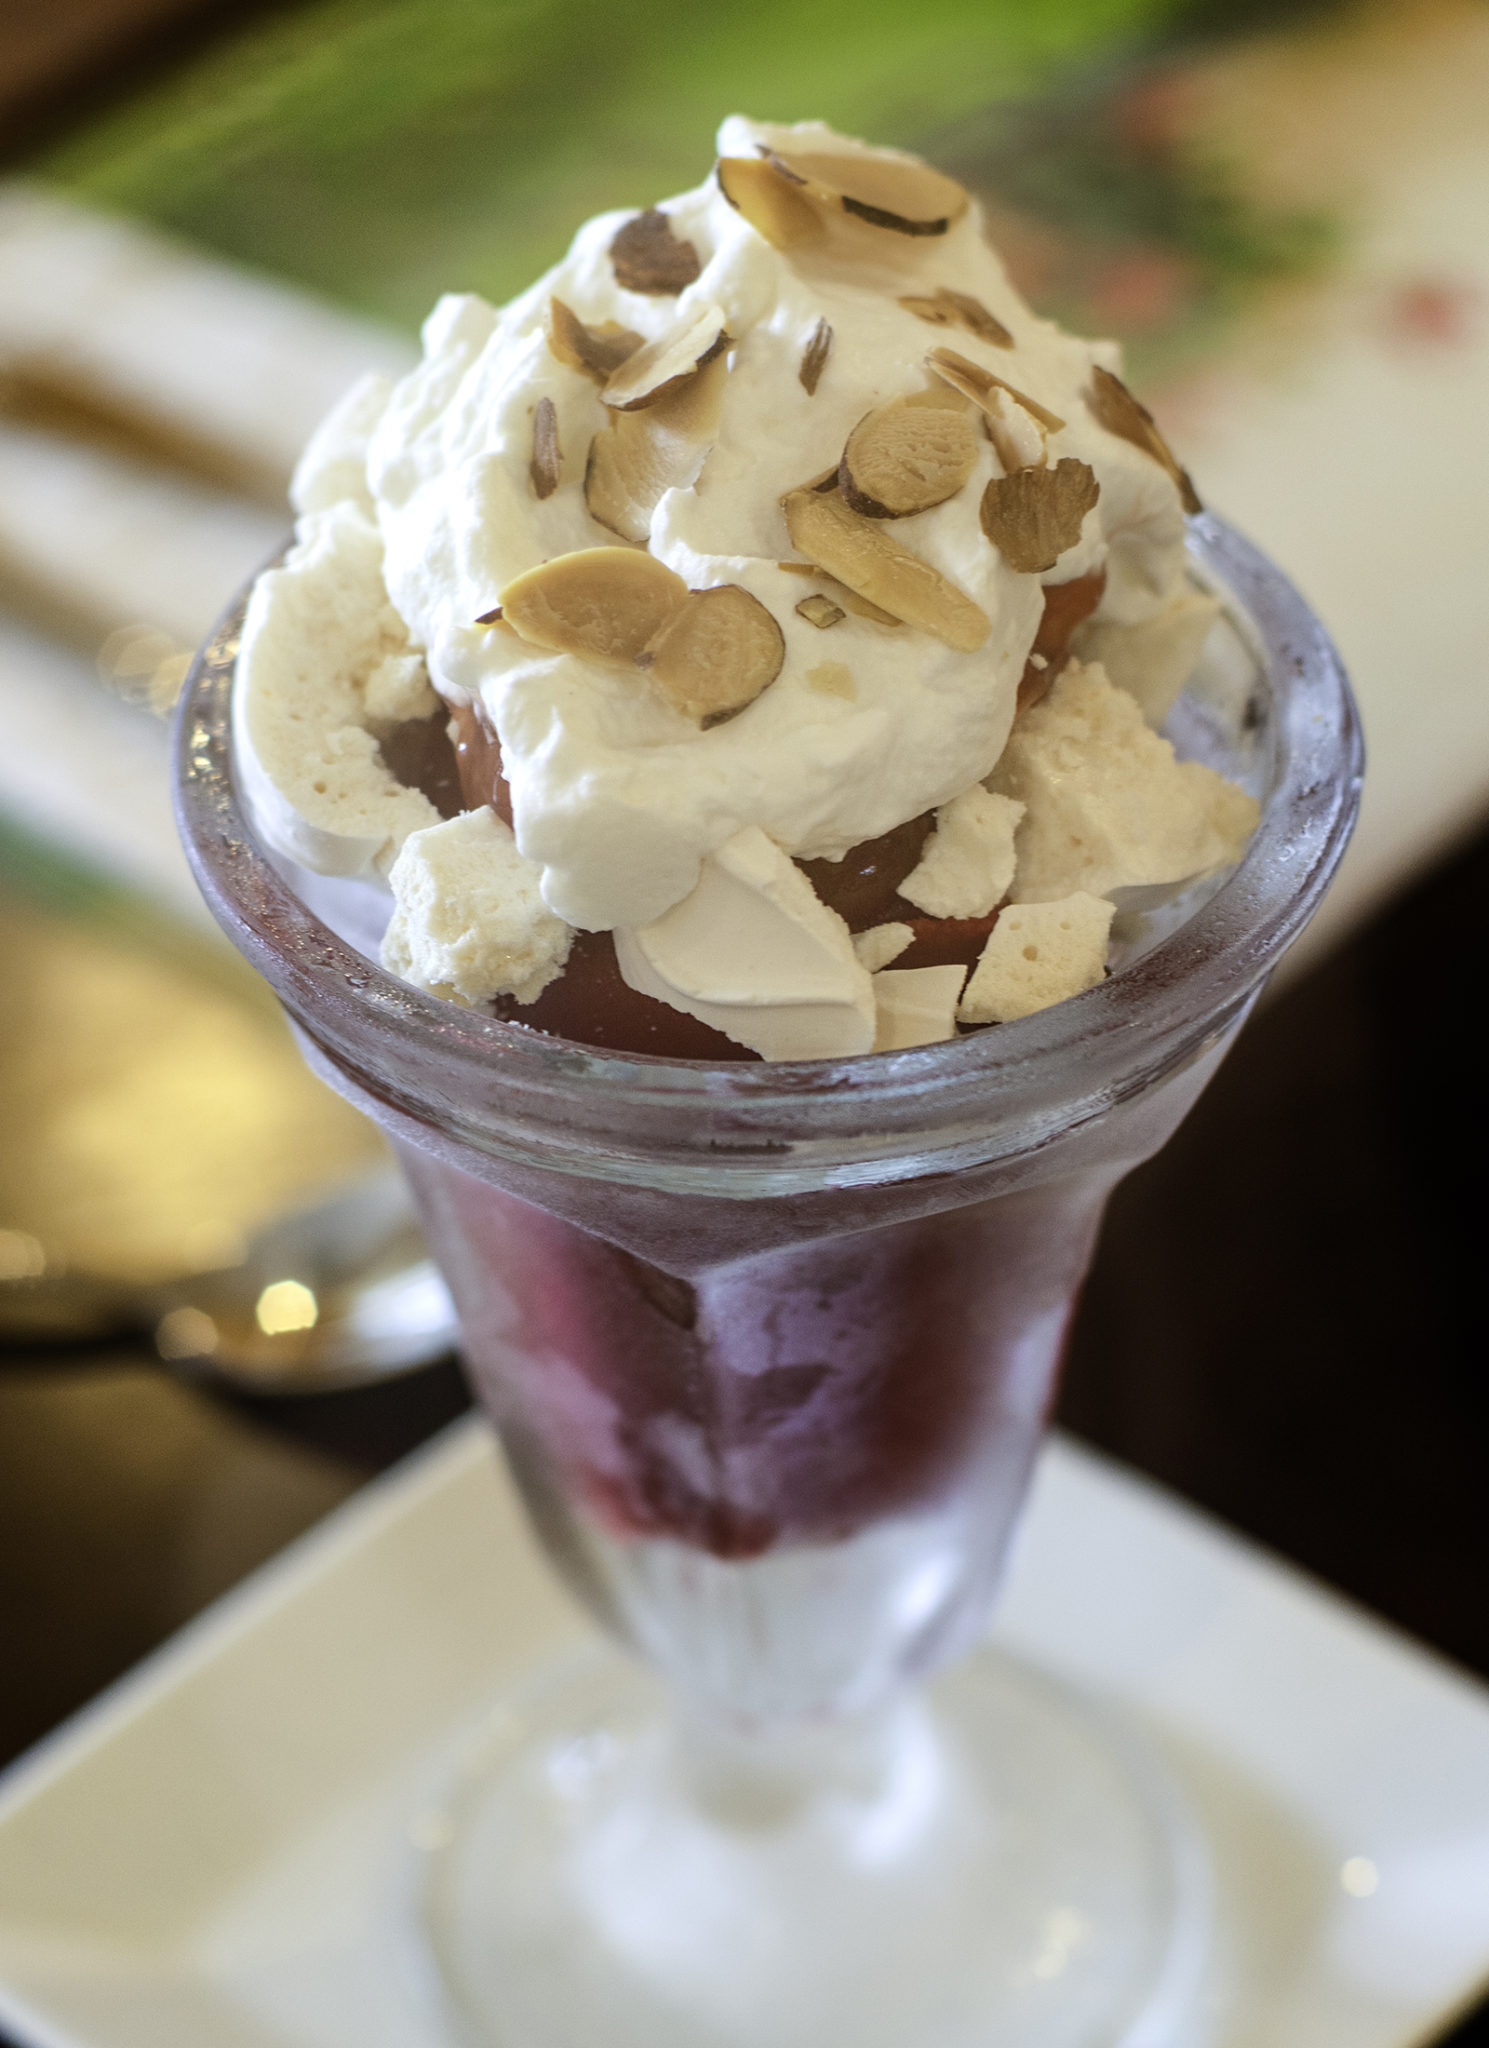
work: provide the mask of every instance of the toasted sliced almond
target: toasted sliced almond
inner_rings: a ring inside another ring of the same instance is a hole
[[[879,606],[872,603],[817,565],[813,563],[781,561],[777,566],[788,573],[811,578],[820,583],[831,600],[853,615],[889,628],[899,628],[904,622]]]
[[[899,305],[929,323],[940,326],[962,326],[983,341],[1006,348],[1014,347],[1014,337],[1004,324],[973,296],[940,286],[933,294],[899,296]]]
[[[706,306],[629,357],[605,384],[600,395],[605,406],[617,411],[644,410],[679,390],[682,385],[732,344],[722,312],[715,306]]]
[[[796,490],[782,502],[791,542],[850,588],[904,622],[925,631],[956,649],[971,652],[984,644],[991,628],[988,617],[976,604],[930,564],[910,552],[878,523],[864,519],[836,496]]]
[[[1047,433],[1043,426],[1004,388],[994,385],[984,403],[984,427],[1005,472],[1044,463],[1047,458]]]
[[[989,395],[995,388],[1004,391],[1050,433],[1059,432],[1067,424],[1062,418],[1016,387],[956,351],[942,347],[931,350],[926,359],[927,365],[934,374],[986,411]]]
[[[529,472],[533,490],[538,499],[545,500],[557,489],[561,472],[561,452],[558,433],[556,408],[552,399],[545,396],[538,400],[534,415],[533,444]]]
[[[833,344],[833,328],[823,319],[819,319],[804,351],[798,372],[799,381],[810,397],[815,394]]]
[[[839,624],[846,615],[845,610],[824,593],[814,592],[800,600],[794,607],[796,613],[818,629],[825,630]]]
[[[1023,573],[1042,573],[1053,567],[1061,554],[1080,540],[1083,519],[1099,498],[1099,486],[1092,470],[1085,463],[1066,457],[1053,468],[1038,466],[1021,468],[988,483],[979,509],[983,530],[1014,570]]]
[[[609,253],[617,283],[625,289],[648,295],[677,295],[697,279],[702,268],[693,244],[674,235],[668,216],[654,207],[637,214],[623,225],[611,242]]]
[[[845,155],[811,152],[781,152],[762,149],[762,156],[809,197],[830,208],[836,208],[878,227],[911,236],[939,236],[966,212],[970,197],[959,183],[917,160],[880,155]]]
[[[630,548],[603,547],[567,553],[519,576],[502,591],[500,601],[505,622],[530,643],[548,650],[629,666],[688,599],[687,586],[679,576],[649,554]]]
[[[1179,489],[1184,510],[1193,515],[1204,509],[1190,477],[1173,454],[1150,413],[1116,375],[1097,365],[1084,395],[1091,413],[1105,429],[1151,455],[1165,469]]]
[[[587,325],[562,301],[554,297],[549,301],[548,338],[550,351],[559,361],[588,375],[602,385],[642,346],[643,336],[610,320],[595,326]]]
[[[728,370],[726,358],[719,354],[701,371],[655,405],[642,411],[613,413],[591,444],[585,475],[585,499],[592,518],[626,540],[645,543],[656,506],[666,489],[684,488],[695,480],[717,427]]]
[[[629,543],[645,544],[649,536],[651,516],[669,483],[670,472],[658,446],[647,415],[615,415],[591,441],[584,478],[584,497],[589,514],[596,522]]]
[[[494,633],[498,633],[513,639],[520,638],[503,615],[502,609],[499,605],[478,616],[474,623],[484,627]]]
[[[964,394],[937,377],[932,377],[925,388],[906,396],[903,403],[924,407],[947,409],[976,413],[983,409],[981,400],[975,403],[968,400]]]
[[[760,158],[720,158],[715,167],[716,180],[725,199],[767,241],[782,251],[821,240],[825,233],[822,217],[796,181],[786,176],[779,168]]]
[[[846,503],[862,516],[879,519],[907,516],[942,504],[965,486],[977,461],[978,435],[967,410],[926,405],[912,398],[895,400],[868,413],[849,436],[839,467],[839,487]]]
[[[757,698],[779,674],[785,655],[784,635],[770,611],[747,590],[732,584],[689,593],[635,658],[653,685],[678,709],[709,726],[735,714]]]

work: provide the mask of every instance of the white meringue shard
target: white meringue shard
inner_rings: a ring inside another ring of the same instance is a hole
[[[1147,726],[1135,698],[1111,684],[1102,668],[1071,662],[1043,700],[1022,714],[991,780],[994,790],[1027,806],[1016,839],[1015,895],[1020,904],[1061,899],[1079,890],[1101,896],[1114,889],[1169,884],[1208,873],[1238,859],[1258,821],[1258,801],[1203,763],[1177,761],[1171,744]]]
[[[1110,681],[1136,698],[1150,726],[1160,727],[1195,666],[1207,636],[1220,613],[1218,599],[1198,591],[1186,590],[1161,612],[1133,625],[1099,618],[1083,622],[1072,635],[1071,650],[1083,663],[1103,665]]]
[[[962,994],[958,1015],[966,1024],[1006,1023],[1034,1013],[1093,987],[1104,978],[1106,953],[1114,910],[1111,903],[1080,890],[1061,900],[1011,905],[1001,913]]]
[[[851,941],[858,959],[871,974],[875,974],[901,955],[914,941],[914,930],[908,923],[893,920],[856,933]]]
[[[696,886],[684,900],[647,925],[614,931],[619,972],[631,987],[681,1009],[769,1059],[829,1058],[869,1051],[875,1039],[876,1009],[871,977],[856,955],[844,920],[820,902],[800,868],[757,827],[746,827],[703,862]]]
[[[958,1002],[968,972],[964,965],[945,965],[914,969],[881,971],[873,976],[876,1005],[875,1052],[895,1051],[946,1040],[955,1036]]]
[[[899,895],[937,919],[986,917],[1007,893],[1015,871],[1015,832],[1024,814],[1024,805],[1006,796],[995,795],[978,784],[942,807],[916,867],[899,886]]]
[[[260,833],[274,850],[319,874],[345,877],[384,874],[408,834],[439,822],[439,813],[422,794],[397,782],[382,759],[365,698],[369,679],[389,675],[384,664],[412,660],[407,635],[383,588],[379,531],[358,508],[344,501],[302,522],[302,538],[280,567],[258,578],[244,618],[233,710],[236,767]],[[423,670],[394,670],[418,699]]]
[[[538,889],[539,871],[518,853],[512,831],[489,807],[465,813],[408,836],[388,876],[396,905],[381,946],[384,967],[414,985],[469,1006],[509,993],[522,1003],[532,1002],[563,968],[573,933],[545,907]]]

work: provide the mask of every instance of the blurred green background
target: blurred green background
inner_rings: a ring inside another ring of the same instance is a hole
[[[44,156],[33,168],[93,201],[143,215],[245,262],[298,279],[405,327],[415,326],[440,290],[463,287],[503,300],[558,257],[579,221],[603,207],[642,204],[698,181],[720,118],[735,109],[777,120],[821,116],[847,131],[923,149],[1020,214],[1039,244],[1043,308],[1123,334],[1152,353],[1185,348],[1257,280],[1297,271],[1328,249],[1324,223],[1249,203],[1237,174],[1164,120],[1155,84],[1184,49],[1277,19],[1292,27],[1327,8],[1236,0],[867,0],[715,0],[708,7],[647,0],[326,0],[272,12]],[[1145,263],[1149,289],[1100,294],[1114,258]]]

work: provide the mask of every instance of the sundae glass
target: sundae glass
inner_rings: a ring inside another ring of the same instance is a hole
[[[1361,755],[1348,689],[1326,636],[1282,576],[1218,519],[1194,512],[1176,552],[1184,590],[1210,603],[1202,650],[1162,726],[1179,753],[1257,800],[1240,857],[1175,880],[1112,886],[1106,978],[988,1027],[893,1034],[888,1048],[783,1054],[722,1031],[716,1055],[605,1040],[603,979],[575,940],[570,1031],[553,1024],[563,966],[482,999],[422,975],[408,932],[377,959],[375,880],[311,874],[306,835],[277,827],[236,676],[255,612],[238,606],[203,653],[180,710],[180,817],[201,886],[227,933],[277,990],[315,1070],[378,1122],[398,1148],[461,1315],[466,1365],[554,1566],[629,1657],[596,1649],[498,1700],[422,1829],[421,1924],[459,2038],[512,2048],[986,2048],[1157,2044],[1182,2038],[1205,1965],[1204,1855],[1163,1770],[1115,1716],[981,1642],[1053,1396],[1066,1334],[1110,1189],[1166,1140],[1212,1074],[1277,959],[1314,911],[1349,837]],[[466,805],[475,776],[522,843],[551,850],[546,891],[573,912],[582,889],[524,776],[519,718],[494,734],[457,688]],[[764,241],[808,230],[791,206],[823,207],[824,155],[760,149],[719,186]],[[657,1005],[656,909],[613,941],[626,988]],[[516,676],[532,650],[491,616],[478,621]],[[722,1002],[693,993],[673,1013],[719,1032]],[[914,935],[983,948],[996,912],[968,931]],[[844,854],[795,846],[810,875]],[[897,219],[881,185],[859,207]],[[1008,727],[1033,617],[1008,684]],[[842,580],[821,577],[839,621]],[[426,630],[431,675],[447,658]]]

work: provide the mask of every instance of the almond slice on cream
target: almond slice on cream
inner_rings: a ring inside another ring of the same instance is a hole
[[[1196,514],[1204,509],[1190,478],[1173,454],[1151,414],[1117,376],[1097,365],[1084,397],[1092,414],[1105,429],[1153,457],[1177,485],[1185,513]]]
[[[814,396],[830,353],[834,337],[831,325],[824,319],[819,319],[805,348],[798,371],[798,380],[809,396]]]
[[[618,231],[611,243],[609,253],[617,283],[624,289],[647,295],[677,295],[695,281],[702,271],[696,248],[689,242],[676,236],[666,213],[653,207],[633,216]]]
[[[847,614],[845,610],[824,593],[815,592],[800,600],[794,607],[795,613],[820,630],[826,630],[840,623]]]
[[[741,586],[730,584],[690,592],[685,603],[675,610],[635,659],[652,685],[678,709],[709,726],[744,709],[774,681],[784,663],[785,643],[781,628],[767,607]]]
[[[790,178],[777,166],[762,158],[723,158],[717,161],[714,174],[724,199],[772,246],[785,251],[822,240],[826,231],[821,215],[796,180]]]
[[[545,396],[538,400],[534,415],[532,454],[529,467],[529,476],[535,496],[544,501],[557,489],[561,474],[561,451],[558,433],[556,409],[552,398]]]
[[[628,356],[601,388],[601,402],[615,411],[634,411],[651,407],[675,392],[732,344],[721,309],[710,304]]]
[[[782,501],[792,545],[861,596],[907,624],[920,628],[960,651],[972,652],[984,645],[990,633],[990,621],[982,608],[927,562],[910,552],[879,523],[862,518],[838,497],[799,489]]]
[[[1047,459],[1047,431],[1004,387],[994,385],[983,404],[985,431],[1005,472],[1044,463]]]
[[[552,296],[549,301],[548,342],[551,353],[566,366],[577,369],[603,385],[643,344],[643,336],[610,320],[593,326],[584,323],[561,299]]]
[[[985,410],[991,392],[996,388],[1006,393],[1049,432],[1058,432],[1066,425],[1065,420],[1007,381],[950,348],[939,347],[930,351],[926,359],[927,367],[938,377]]]
[[[847,612],[885,627],[897,629],[904,623],[892,614],[867,600],[816,564],[781,560],[777,565],[782,571],[794,575],[812,578],[822,585],[829,600]]]
[[[927,510],[947,501],[965,486],[977,461],[979,438],[971,415],[963,408],[950,408],[903,397],[875,409],[861,420],[847,439],[838,473],[840,494],[852,510],[872,519],[898,518]]]
[[[499,593],[503,622],[529,643],[545,649],[614,664],[630,665],[690,595],[684,580],[651,555],[632,548],[603,547],[567,553],[522,574]]]
[[[1053,568],[1061,555],[1080,540],[1084,518],[1099,500],[1100,488],[1093,471],[1084,463],[1066,456],[1052,468],[1044,466],[1023,467],[988,482],[979,508],[983,531],[1015,572],[1041,574]]]
[[[941,326],[961,326],[978,338],[999,347],[1010,348],[1015,346],[1014,336],[1004,324],[973,296],[942,286],[932,293],[900,295],[898,305],[931,324]]]
[[[717,427],[728,370],[727,359],[721,354],[667,395],[643,410],[612,412],[590,446],[584,485],[587,508],[597,522],[627,541],[645,544],[657,503],[666,490],[685,487],[695,481]]]
[[[851,154],[769,149],[760,146],[764,160],[818,204],[851,215],[875,227],[914,237],[940,236],[968,210],[969,194],[957,181],[917,160],[882,154]]]

